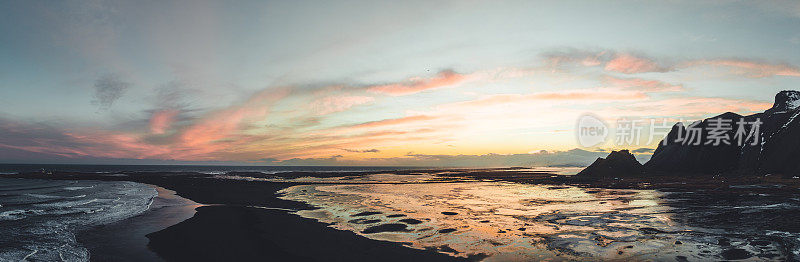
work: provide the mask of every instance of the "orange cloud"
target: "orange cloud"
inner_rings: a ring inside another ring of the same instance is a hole
[[[410,79],[404,83],[376,86],[370,87],[366,90],[373,93],[388,94],[386,95],[397,96],[408,95],[418,93],[426,90],[438,88],[455,85],[464,82],[467,78],[465,75],[459,74],[450,70],[442,71],[436,76],[429,79],[415,78]]]
[[[654,61],[650,59],[631,55],[622,53],[623,54],[618,54],[611,60],[607,62],[604,69],[608,71],[613,71],[628,74],[642,73],[649,72],[665,72],[669,70],[660,66]]]
[[[150,127],[151,133],[156,134],[164,134],[171,126],[174,121],[174,118],[179,114],[179,110],[171,109],[165,109],[167,110],[162,110],[154,112],[150,120]]]

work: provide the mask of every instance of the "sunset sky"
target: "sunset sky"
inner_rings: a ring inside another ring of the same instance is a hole
[[[487,165],[581,163],[619,148],[613,141],[591,148],[581,148],[574,135],[577,118],[590,112],[613,124],[618,119],[699,119],[730,111],[746,115],[770,108],[774,96],[779,90],[800,89],[800,2],[796,1],[340,1],[60,1],[11,1],[0,2],[0,163],[217,163],[278,165]],[[645,159],[655,143],[632,146]]]

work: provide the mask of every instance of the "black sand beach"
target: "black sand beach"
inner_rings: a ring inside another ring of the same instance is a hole
[[[95,228],[80,233],[77,239],[90,249],[92,261],[210,261],[233,260],[302,261],[362,261],[371,260],[394,261],[452,261],[465,260],[438,253],[434,250],[421,250],[404,247],[399,243],[372,240],[350,232],[334,229],[310,219],[306,219],[289,213],[290,210],[312,209],[303,203],[278,199],[275,192],[295,184],[213,179],[211,175],[195,173],[135,173],[111,176],[100,174],[60,173],[48,174],[30,173],[12,176],[17,177],[72,180],[77,179],[121,181],[131,181],[150,184],[174,191],[180,196],[208,206],[198,207],[193,217],[181,222],[186,213],[182,206],[160,208],[155,203],[152,209],[139,216],[113,224]],[[176,223],[161,231],[152,224],[163,225]]]
[[[78,241],[86,245],[93,261],[159,261],[164,260],[147,247],[149,240],[145,235],[149,233],[159,231],[192,217],[195,213],[195,209],[201,205],[190,200],[179,197],[172,191],[160,187],[156,187],[159,195],[153,201],[148,211],[135,217],[107,225],[99,226],[81,232],[76,236]]]
[[[91,249],[93,261],[127,260],[148,261],[164,259],[170,261],[266,260],[275,261],[414,261],[479,260],[485,257],[480,254],[465,257],[456,257],[441,253],[434,249],[423,250],[404,247],[405,243],[373,240],[349,231],[334,229],[323,223],[296,215],[290,211],[314,209],[304,203],[280,199],[277,192],[291,186],[316,183],[252,181],[216,178],[212,175],[196,173],[176,173],[136,172],[119,174],[57,173],[50,174],[32,173],[8,176],[32,178],[63,179],[120,180],[145,183],[173,190],[180,196],[205,205],[196,209],[194,216],[183,221],[187,212],[176,207],[154,208],[142,215],[114,224],[79,233],[79,241]],[[463,181],[504,181],[516,183],[550,185],[547,190],[558,190],[571,186],[588,188],[627,189],[656,189],[668,192],[696,191],[706,195],[708,203],[682,202],[678,199],[672,207],[686,212],[676,214],[675,219],[693,225],[709,225],[719,228],[733,228],[748,225],[762,229],[777,229],[788,232],[800,231],[790,219],[782,219],[763,212],[738,216],[733,213],[708,213],[703,207],[723,204],[744,205],[753,199],[748,197],[768,193],[778,198],[795,197],[799,186],[797,179],[776,178],[675,177],[608,179],[588,179],[571,176],[559,176],[551,173],[492,169],[470,170],[458,169],[444,173],[440,170],[432,171],[404,171],[392,172],[400,175],[421,172],[438,173],[438,182]],[[754,255],[735,248],[730,248],[709,257],[740,258]],[[305,176],[329,177],[342,175],[325,173],[275,174],[289,178]],[[671,232],[649,231],[644,230],[644,234],[665,234]],[[400,216],[385,214],[388,218],[409,220]],[[763,238],[751,238],[752,243],[764,242]],[[347,174],[353,176],[372,174],[368,172]],[[449,211],[440,210],[443,215],[451,216]],[[772,221],[779,224],[765,224],[761,221]],[[793,247],[794,243],[785,243],[785,247]],[[155,253],[142,252],[145,247]],[[155,229],[153,222],[164,227]],[[792,215],[776,213],[776,216]]]
[[[346,231],[336,230],[310,219],[301,218],[280,210],[269,210],[251,207],[223,206],[209,206],[196,209],[198,213],[192,218],[165,230],[149,234],[151,248],[169,261],[235,261],[250,260],[285,261],[451,261],[462,260],[432,251],[411,249],[396,243],[371,240]]]

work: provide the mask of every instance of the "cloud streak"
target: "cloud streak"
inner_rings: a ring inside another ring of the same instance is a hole
[[[412,78],[404,82],[392,84],[372,86],[366,89],[368,92],[393,96],[401,96],[415,94],[427,90],[434,89],[456,85],[462,83],[469,78],[465,75],[460,74],[450,70],[446,70],[439,72],[436,76],[429,78]]]
[[[333,113],[345,111],[355,106],[366,104],[373,102],[375,98],[367,96],[328,96],[311,102],[310,106],[310,110],[318,115],[325,115]]]
[[[569,49],[564,51],[548,52],[543,55],[548,67],[552,69],[562,69],[566,66],[595,67],[600,67],[607,72],[626,74],[659,73],[664,73],[701,67],[728,68],[729,74],[753,78],[760,78],[778,76],[800,77],[800,67],[785,63],[774,63],[738,58],[685,59],[676,61],[669,61],[665,59],[652,58],[645,55],[607,50],[593,51],[589,50]]]
[[[381,151],[377,149],[366,149],[362,150],[348,149],[341,149],[347,152],[356,153],[377,153]]]
[[[800,69],[799,67],[783,63],[770,63],[739,59],[712,59],[710,60],[698,60],[690,61],[681,66],[685,68],[704,66],[718,67],[730,69],[730,73],[753,78],[759,78],[775,76],[783,76],[800,77]]]
[[[611,60],[606,63],[604,69],[608,71],[618,72],[628,74],[632,74],[652,72],[664,72],[671,71],[671,69],[657,64],[654,60],[647,58],[624,53],[618,54]]]

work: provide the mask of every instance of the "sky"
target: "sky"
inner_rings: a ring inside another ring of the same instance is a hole
[[[775,93],[800,87],[800,1],[223,1],[10,1],[0,2],[0,163],[171,164],[327,165],[499,166],[519,165],[584,164],[615,149],[632,149],[644,162],[660,139],[633,144],[617,144],[612,134],[607,142],[585,149],[576,140],[575,124],[582,115],[589,113],[614,126],[621,118],[675,122],[701,119],[727,112],[750,114],[771,108]]]

